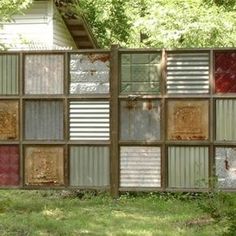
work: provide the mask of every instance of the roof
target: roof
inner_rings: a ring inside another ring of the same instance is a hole
[[[78,16],[71,12],[67,6],[67,5],[70,1],[66,0],[68,1],[55,1],[55,4],[60,13],[61,14],[64,21],[75,42],[77,47],[80,49],[90,49],[99,48],[98,44],[96,40],[88,23],[87,23],[85,18],[81,16]]]

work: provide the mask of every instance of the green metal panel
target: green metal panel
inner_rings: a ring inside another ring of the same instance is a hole
[[[70,149],[70,186],[91,187],[105,187],[109,186],[109,147],[103,146],[72,146]]]
[[[236,140],[236,128],[235,124],[236,114],[236,100],[232,99],[220,99],[216,100],[216,140],[221,141],[228,140],[226,141]]]
[[[168,150],[168,187],[175,188],[204,188],[208,187],[208,147],[169,147]]]
[[[1,55],[0,58],[0,94],[3,95],[14,95],[18,94],[18,56],[16,55]]]

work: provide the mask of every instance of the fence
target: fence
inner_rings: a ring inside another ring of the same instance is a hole
[[[122,191],[207,191],[216,186],[225,191],[236,191],[236,49],[214,49],[170,50],[142,49],[138,50],[124,49],[114,46],[109,50],[54,51],[30,52],[12,52],[0,54],[0,188],[49,188],[110,189],[113,196],[117,196]]]

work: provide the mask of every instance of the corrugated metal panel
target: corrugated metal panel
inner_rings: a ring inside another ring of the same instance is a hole
[[[218,186],[221,188],[236,188],[236,148],[227,148],[219,147],[221,148],[216,148],[216,158],[215,156],[216,162],[216,174],[218,178]]]
[[[160,147],[121,147],[120,153],[121,157],[120,162],[120,187],[161,187],[161,156]]]
[[[135,140],[152,141],[160,139],[160,102],[156,100],[134,101],[121,101],[121,140]]]
[[[28,94],[63,94],[63,89],[64,67],[64,59],[63,55],[53,55],[47,54],[49,55],[26,55],[25,60],[25,93]]]
[[[25,139],[30,140],[62,140],[64,131],[63,130],[63,115],[64,117],[63,108],[63,102],[59,101],[26,101],[25,104]]]
[[[3,95],[14,95],[18,94],[18,56],[16,55],[0,55],[0,94]]]
[[[169,140],[208,140],[209,121],[208,108],[209,104],[208,101],[199,100],[199,101],[188,100],[182,101],[168,101],[168,136],[167,134]]]
[[[25,184],[28,185],[64,185],[64,151],[63,147],[55,146],[36,146],[32,147],[28,146],[25,150]]]
[[[169,52],[167,56],[167,94],[184,94],[209,93],[209,53],[207,52],[180,53],[175,53]]]
[[[70,77],[71,75],[70,83],[70,94],[84,94],[105,93],[109,93],[109,72],[110,58],[109,54],[88,54],[84,55],[80,54],[71,54],[70,61]]]
[[[19,129],[18,125],[19,127],[18,121],[19,123],[19,118],[18,101],[1,100],[0,103],[0,140],[17,140],[18,138]]]
[[[215,89],[216,93],[235,93],[236,91],[236,75],[235,77],[236,71],[236,51],[231,51],[229,52],[216,52],[214,56],[215,56],[215,65],[214,69],[215,75]]]
[[[217,100],[216,101],[216,140],[236,140],[236,128],[235,124],[236,114],[236,100],[230,99],[219,99]]]
[[[10,145],[1,145],[0,148],[0,186],[15,186],[19,185],[20,180],[19,171],[19,150],[18,146]]]
[[[70,150],[70,186],[93,187],[104,187],[109,186],[109,174],[110,176],[109,169],[109,147],[101,146],[72,146]]]
[[[110,133],[109,124],[109,101],[71,101],[70,104],[70,140],[109,140],[109,131]]]
[[[208,187],[208,147],[169,147],[168,150],[168,187],[179,188],[204,188]]]
[[[159,94],[160,90],[160,81],[161,75],[160,71],[161,54],[159,53],[146,54],[142,53],[136,53],[132,54],[122,54],[121,57],[121,93],[124,94],[140,93],[143,94]]]

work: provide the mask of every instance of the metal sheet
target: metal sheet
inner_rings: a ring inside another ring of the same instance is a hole
[[[167,134],[169,140],[208,140],[208,135],[209,124],[208,105],[209,107],[208,101],[198,101],[188,100],[190,101],[184,100],[186,101],[169,101],[168,104],[168,136]]]
[[[121,125],[120,123],[121,129],[121,140],[128,140],[151,141],[160,140],[160,102],[156,100],[134,101],[130,100],[128,101],[121,101]]]
[[[18,56],[16,55],[0,55],[0,94],[3,95],[14,95],[18,94]]]
[[[1,145],[0,148],[0,186],[15,186],[19,185],[20,181],[19,164],[19,150],[18,146],[12,145]]]
[[[25,82],[24,86],[25,90],[25,94],[63,94],[63,90],[64,68],[64,59],[63,55],[52,55],[49,54],[45,55],[25,55]]]
[[[208,186],[208,147],[169,147],[168,150],[168,187],[175,188],[207,188]]]
[[[109,174],[110,176],[109,167],[109,147],[103,146],[72,146],[70,149],[70,186],[91,187],[105,187],[109,186]]]
[[[11,101],[1,100],[0,103],[0,140],[17,140],[18,138],[19,129],[18,125],[19,115],[18,106],[18,102],[16,101]]]
[[[64,185],[64,153],[63,147],[55,146],[35,146],[33,147],[26,147],[25,152],[25,185]]]
[[[161,154],[160,147],[126,147],[122,146],[120,152],[120,187],[161,187]]]
[[[73,94],[95,94],[93,93],[105,94],[109,93],[109,78],[110,62],[110,58],[109,54],[88,54],[84,55],[80,54],[71,54],[70,61],[70,93]]]
[[[230,99],[217,99],[216,102],[216,140],[222,141],[226,140],[224,141],[236,140],[236,128],[235,124],[236,114],[236,100]]]
[[[169,52],[167,56],[167,94],[190,94],[209,93],[209,52],[197,52],[175,53]]]
[[[71,101],[70,104],[70,140],[109,140],[109,131],[110,133],[109,124],[109,101]]]
[[[221,188],[236,188],[236,150],[235,146],[234,148],[218,147],[220,148],[216,148],[216,158],[215,156],[216,162],[216,174],[218,178],[218,186]]]
[[[144,94],[160,94],[160,82],[161,74],[160,70],[161,54],[159,53],[146,54],[142,53],[136,53],[132,54],[122,54],[121,57],[121,94],[133,94],[137,93]]]
[[[235,93],[236,91],[236,51],[233,51],[229,52],[216,52],[214,56],[215,56],[215,65],[214,69],[215,77],[215,89],[216,93]]]
[[[63,115],[64,117],[63,108],[63,102],[59,101],[39,101],[25,101],[25,139],[30,140],[62,140],[64,131],[63,130]]]

